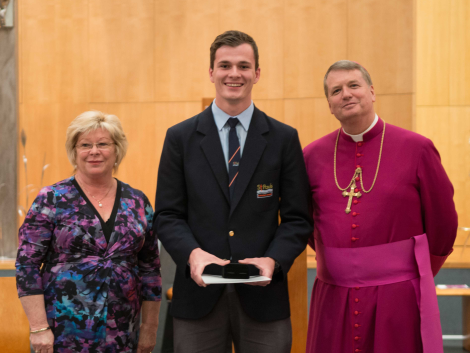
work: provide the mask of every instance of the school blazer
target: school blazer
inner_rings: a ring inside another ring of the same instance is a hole
[[[199,287],[188,275],[187,263],[191,252],[198,247],[222,259],[231,259],[233,263],[245,258],[260,257],[271,257],[280,264],[280,270],[267,287],[260,287],[241,284],[235,285],[243,310],[256,321],[267,322],[286,318],[290,316],[287,274],[294,260],[305,248],[313,227],[311,216],[311,200],[308,179],[297,131],[293,128],[271,118],[255,107],[244,147],[232,202],[229,198],[228,174],[219,136],[211,108],[209,107],[201,113],[168,129],[161,157],[158,175],[154,222],[154,229],[162,243],[177,265],[173,289],[171,313],[174,317],[186,319],[199,319],[210,313],[223,291],[225,285],[210,285],[205,288]],[[205,273],[220,274],[220,266],[213,265],[206,267]],[[249,272],[259,274],[254,266]]]

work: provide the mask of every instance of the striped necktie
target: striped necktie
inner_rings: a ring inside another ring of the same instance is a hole
[[[229,167],[229,181],[230,199],[232,199],[235,186],[235,182],[238,175],[238,169],[241,157],[240,152],[240,145],[236,130],[236,126],[239,122],[238,118],[229,118],[228,122],[230,126],[229,139],[229,159],[228,163]]]

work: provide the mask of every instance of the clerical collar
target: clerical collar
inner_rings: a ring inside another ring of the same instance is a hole
[[[367,130],[361,133],[356,135],[352,135],[345,132],[344,129],[342,129],[345,134],[351,137],[354,141],[355,142],[362,142],[363,140],[363,135],[368,132],[377,124],[378,120],[378,116],[376,113],[375,116],[374,120]]]

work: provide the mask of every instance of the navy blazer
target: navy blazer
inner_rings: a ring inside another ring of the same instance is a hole
[[[160,161],[155,207],[154,229],[162,243],[177,265],[174,284],[171,314],[176,318],[197,319],[209,314],[224,290],[224,285],[210,285],[205,288],[199,286],[185,274],[190,253],[198,247],[222,259],[230,259],[235,262],[241,259],[257,257],[271,257],[279,263],[281,270],[266,287],[241,284],[235,285],[243,309],[253,319],[263,322],[283,319],[290,316],[289,299],[286,275],[295,259],[305,248],[313,227],[311,216],[311,200],[308,179],[297,131],[293,128],[271,118],[255,107],[241,159],[232,202],[229,198],[228,174],[219,136],[211,108],[210,106],[201,113],[168,129]],[[213,264],[204,273],[215,273],[221,269]],[[228,235],[233,230],[234,236]]]

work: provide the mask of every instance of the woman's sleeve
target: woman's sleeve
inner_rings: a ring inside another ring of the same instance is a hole
[[[19,245],[16,262],[16,274],[17,288],[19,297],[43,294],[42,277],[41,279],[40,268],[46,256],[49,246],[54,228],[55,212],[55,195],[52,187],[46,187],[41,190],[31,206],[22,225],[19,230]]]
[[[153,231],[153,218],[154,212],[147,198],[144,195],[144,201],[145,215],[147,222],[147,226],[145,232],[145,241],[143,246],[138,255],[139,270],[142,280],[142,297],[143,301],[161,301],[162,282],[160,270],[160,262],[157,236]]]

